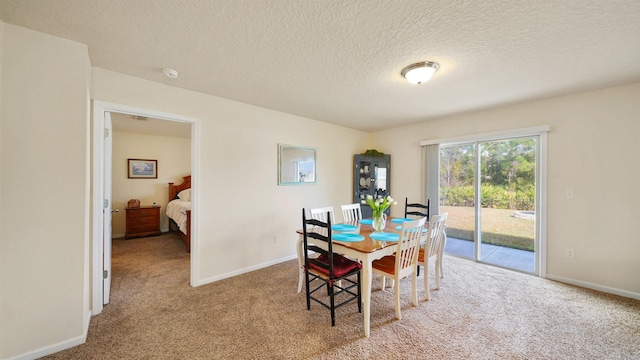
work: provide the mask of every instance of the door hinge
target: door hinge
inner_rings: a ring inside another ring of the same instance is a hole
[[[104,135],[105,138],[109,137],[110,133],[110,132],[108,128],[103,129],[105,130]]]
[[[107,279],[108,277],[108,270],[104,270],[103,273],[103,279]]]
[[[104,199],[103,202],[103,206],[104,208],[108,208],[109,204],[109,199]]]

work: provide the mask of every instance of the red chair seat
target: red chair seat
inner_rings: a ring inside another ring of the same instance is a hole
[[[356,269],[356,268],[361,269],[362,265],[358,262],[349,259],[343,256],[334,253],[333,258],[333,268],[335,277],[341,277]],[[315,259],[316,261],[309,261],[309,268],[329,276],[328,259],[322,254]],[[316,263],[317,261],[322,262],[328,266],[326,268]]]

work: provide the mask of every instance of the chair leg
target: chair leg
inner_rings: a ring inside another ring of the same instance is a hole
[[[381,281],[381,288],[383,292],[386,291],[386,277],[384,276],[382,276]]]
[[[329,286],[330,305],[331,315],[331,320],[332,326],[335,326],[335,307],[334,290],[333,286]]]
[[[426,302],[430,300],[429,283],[429,275],[428,267],[429,263],[427,262],[425,262],[424,281],[424,286],[426,298]]]
[[[358,272],[357,275],[358,287],[357,292],[358,290],[358,308],[360,314],[362,311],[362,304],[361,285],[361,272]]]
[[[396,312],[396,319],[401,320],[400,298],[400,286],[395,286],[394,293],[395,302]]]
[[[436,288],[438,291],[440,288],[440,280],[442,276],[441,273],[441,261],[437,259],[435,269]]]
[[[309,276],[308,272],[305,271],[305,279],[306,295],[307,309],[310,310],[310,297],[309,280]]]
[[[417,276],[420,276],[420,266],[417,266]]]
[[[444,240],[442,243],[442,245],[438,255],[438,264],[440,272],[440,277],[442,278],[444,277],[443,268],[443,257],[444,251],[446,244],[446,242],[447,238],[445,233],[444,236]]]
[[[413,304],[416,308],[418,306],[417,287],[417,270],[412,276],[412,290],[413,300]]]

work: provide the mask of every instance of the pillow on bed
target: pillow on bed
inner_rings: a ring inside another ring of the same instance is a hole
[[[184,190],[179,192],[178,194],[178,198],[185,201],[191,201],[191,189],[186,189]]]

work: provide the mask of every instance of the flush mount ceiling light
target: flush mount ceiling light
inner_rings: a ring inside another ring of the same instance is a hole
[[[436,71],[437,71],[439,67],[438,63],[427,61],[425,62],[421,62],[409,65],[402,70],[401,75],[407,79],[410,83],[415,84],[421,84],[429,80]]]
[[[164,68],[163,71],[164,76],[171,79],[176,79],[178,76],[178,71],[168,68]]]

